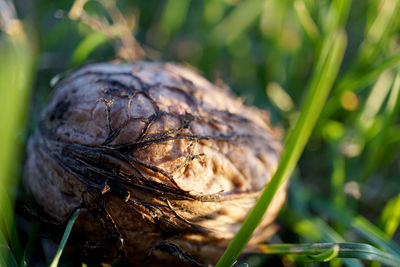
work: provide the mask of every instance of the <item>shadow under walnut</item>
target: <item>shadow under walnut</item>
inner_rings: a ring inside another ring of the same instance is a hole
[[[29,140],[24,178],[26,188],[43,211],[56,223],[64,222],[74,210],[80,208],[80,214],[74,226],[71,239],[86,257],[105,259],[119,257],[129,265],[158,264],[215,264],[235,234],[263,188],[269,181],[277,166],[281,145],[275,130],[271,128],[267,114],[255,108],[244,106],[241,101],[188,69],[169,63],[136,62],[132,64],[120,65],[109,63],[88,65],[73,73],[59,84],[42,114],[39,128]],[[264,242],[274,231],[272,223],[284,202],[287,189],[283,185],[248,246]]]

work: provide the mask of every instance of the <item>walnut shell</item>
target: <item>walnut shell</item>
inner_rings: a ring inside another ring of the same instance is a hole
[[[132,64],[120,65],[109,63],[88,65],[73,73],[59,84],[42,114],[39,128],[28,142],[26,168],[24,177],[26,188],[44,212],[56,223],[64,222],[72,212],[79,207],[80,213],[73,230],[74,238],[87,255],[94,251],[96,256],[102,258],[122,257],[124,262],[131,264],[172,264],[182,260],[193,263],[214,264],[235,234],[262,189],[270,179],[277,166],[281,145],[265,113],[255,108],[244,106],[241,101],[188,69],[169,63],[137,62]],[[250,243],[255,244],[265,241],[273,231],[271,225],[285,199],[285,185],[277,195]]]

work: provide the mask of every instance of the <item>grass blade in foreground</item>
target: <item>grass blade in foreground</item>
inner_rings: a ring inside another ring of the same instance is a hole
[[[67,241],[71,231],[74,223],[79,214],[79,210],[76,210],[73,214],[69,220],[65,230],[61,241],[55,256],[51,264],[50,263],[50,267],[57,267],[63,250]]]
[[[308,261],[318,261],[322,262],[329,261],[335,258],[354,258],[375,261],[390,266],[400,266],[400,258],[393,256],[393,255],[380,250],[370,245],[361,243],[317,243],[313,244],[291,244],[263,245],[259,247],[260,251],[267,254],[273,254],[296,255],[295,260]]]
[[[0,102],[1,111],[0,116],[1,127],[0,138],[0,233],[3,237],[0,243],[0,258],[4,252],[9,260],[10,256],[15,262],[19,262],[22,257],[21,249],[16,227],[14,209],[19,179],[20,160],[22,155],[22,148],[25,125],[31,90],[31,84],[34,62],[35,58],[33,41],[26,36],[22,22],[18,18],[13,2],[14,1],[0,0]],[[8,260],[4,266],[11,266]]]
[[[290,176],[295,167],[300,156],[309,138],[325,102],[340,67],[346,44],[346,37],[344,31],[339,30],[324,42],[318,62],[316,66],[310,86],[298,120],[295,126],[288,136],[283,153],[281,157],[279,166],[274,176],[266,187],[240,229],[220,259],[216,266],[231,266],[239,255],[249,240],[252,234],[262,218],[278,189]]]
[[[326,214],[330,218],[342,224],[352,228],[355,230],[367,240],[377,247],[386,251],[400,258],[400,247],[396,243],[391,240],[391,238],[380,229],[376,226],[360,215],[357,216],[350,213],[336,208],[332,205],[323,200],[324,199],[320,197],[316,197],[314,194],[314,201],[310,201],[313,208],[322,214]]]

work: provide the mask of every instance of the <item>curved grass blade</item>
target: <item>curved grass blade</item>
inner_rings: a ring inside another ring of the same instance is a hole
[[[314,194],[315,201],[310,201],[313,208],[322,213],[327,214],[331,218],[336,221],[342,224],[350,227],[357,231],[360,234],[367,240],[376,246],[400,258],[400,248],[397,244],[393,242],[389,236],[362,216],[354,216],[350,213],[345,211],[340,210],[328,203],[322,198],[316,197]]]
[[[365,88],[369,85],[373,83],[383,72],[394,68],[400,65],[400,54],[397,54],[390,56],[378,64],[372,67],[360,74],[349,74],[342,77],[335,87],[334,93],[327,103],[323,113],[321,116],[321,121],[324,121],[337,111],[341,107],[340,103],[340,99],[343,92],[348,91],[358,92]]]
[[[190,5],[190,0],[179,1],[175,1],[169,0],[165,5],[161,20],[161,24],[162,30],[164,30],[168,38],[171,34],[175,34],[183,25],[185,21],[186,17],[188,13],[188,9]]]
[[[51,264],[50,263],[50,267],[57,267],[62,253],[69,236],[72,229],[74,223],[79,214],[79,210],[76,210],[73,214],[69,220],[65,230],[61,241],[55,256]]]
[[[300,213],[298,210],[287,207],[284,211],[280,213],[280,217],[289,225],[290,229],[296,233],[307,240],[304,242],[315,242],[338,243],[345,243],[346,241],[343,237],[323,220],[320,218],[315,218],[310,214],[304,211]],[[365,266],[357,259],[341,259],[342,263],[346,266],[351,267],[360,267]],[[293,190],[293,183],[291,183],[291,189]]]
[[[315,255],[313,253],[312,255],[308,255],[308,259],[309,257],[312,261],[316,261],[325,262],[330,261],[338,256],[338,254],[340,250],[340,248],[338,244],[334,244],[333,246],[326,251],[320,253]]]
[[[311,16],[304,1],[300,0],[296,0],[293,4],[294,9],[296,13],[300,23],[304,31],[309,38],[314,41],[319,40],[317,39],[321,36],[320,31]]]
[[[303,261],[315,261],[322,262],[329,261],[335,258],[352,258],[361,259],[378,262],[390,266],[400,266],[400,258],[386,252],[380,250],[368,244],[358,243],[316,243],[312,244],[288,244],[266,245],[259,246],[259,250],[263,253],[268,254],[296,255],[295,259]]]
[[[376,139],[372,141],[367,160],[364,169],[362,173],[362,180],[365,181],[379,166],[383,161],[385,152],[386,144],[387,140],[389,139],[390,131],[394,122],[398,115],[400,108],[400,73],[398,72],[395,77],[387,103],[385,108],[383,121],[381,129]]]
[[[31,34],[27,36],[23,23],[18,17],[13,1],[5,0],[0,0],[0,103],[1,110],[0,115],[1,128],[0,137],[0,230],[2,237],[0,242],[1,248],[1,253],[6,253],[5,260],[8,266],[14,266],[8,261],[10,258],[15,262],[19,262],[22,257],[21,248],[15,221],[14,209],[16,200],[19,177],[19,163],[22,156],[22,148],[24,131],[31,92],[31,86],[35,55],[35,48],[34,41]]]
[[[385,206],[381,215],[381,219],[380,228],[384,230],[385,233],[392,237],[394,235],[400,224],[400,194],[390,200]]]
[[[101,45],[107,42],[107,37],[100,32],[93,32],[85,37],[83,41],[78,45],[74,52],[72,59],[72,65],[74,66],[78,66],[82,64],[87,59],[91,52]]]
[[[308,234],[314,235],[313,231],[318,233],[317,234],[323,237],[318,240],[314,240],[317,242],[327,242],[344,243],[345,241],[334,229],[329,226],[326,222],[319,218],[315,218],[310,220],[304,219],[299,226],[303,225],[303,228],[306,221],[309,225]],[[354,267],[360,267],[364,265],[357,259],[342,259],[342,261],[345,266]],[[301,235],[304,234],[304,228],[302,233],[298,233]],[[300,230],[302,229],[297,229]],[[326,255],[327,256],[328,252]],[[322,256],[324,255],[319,255]],[[332,254],[333,255],[333,251]],[[333,256],[332,257],[333,260]]]
[[[248,216],[217,264],[216,267],[227,266],[231,266],[244,248],[269,206],[274,196],[282,184],[288,180],[295,167],[315,125],[330,90],[338,72],[343,56],[346,44],[346,36],[344,31],[339,30],[324,42],[320,57],[314,73],[313,79],[311,83],[298,121],[286,140],[285,148],[281,157],[279,166],[274,176],[266,187]]]
[[[233,9],[229,15],[216,25],[210,34],[211,40],[219,44],[229,44],[236,40],[245,30],[255,22],[262,12],[265,1],[255,0],[257,1],[244,1],[239,5]]]

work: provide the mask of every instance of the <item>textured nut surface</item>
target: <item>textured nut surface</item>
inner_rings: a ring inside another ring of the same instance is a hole
[[[29,140],[25,173],[25,186],[43,210],[56,222],[63,222],[78,206],[82,211],[73,230],[86,240],[88,250],[95,249],[89,245],[101,242],[105,249],[112,239],[125,254],[124,260],[132,264],[172,262],[180,258],[168,256],[165,250],[184,258],[207,264],[214,264],[239,227],[261,190],[270,179],[276,168],[281,146],[269,124],[267,115],[258,109],[244,106],[241,101],[188,69],[167,63],[138,62],[133,64],[121,65],[108,63],[89,65],[75,72],[58,85],[49,103],[43,111],[39,128]],[[271,224],[285,199],[285,188],[281,188],[251,242],[256,243],[262,241],[271,234]]]

